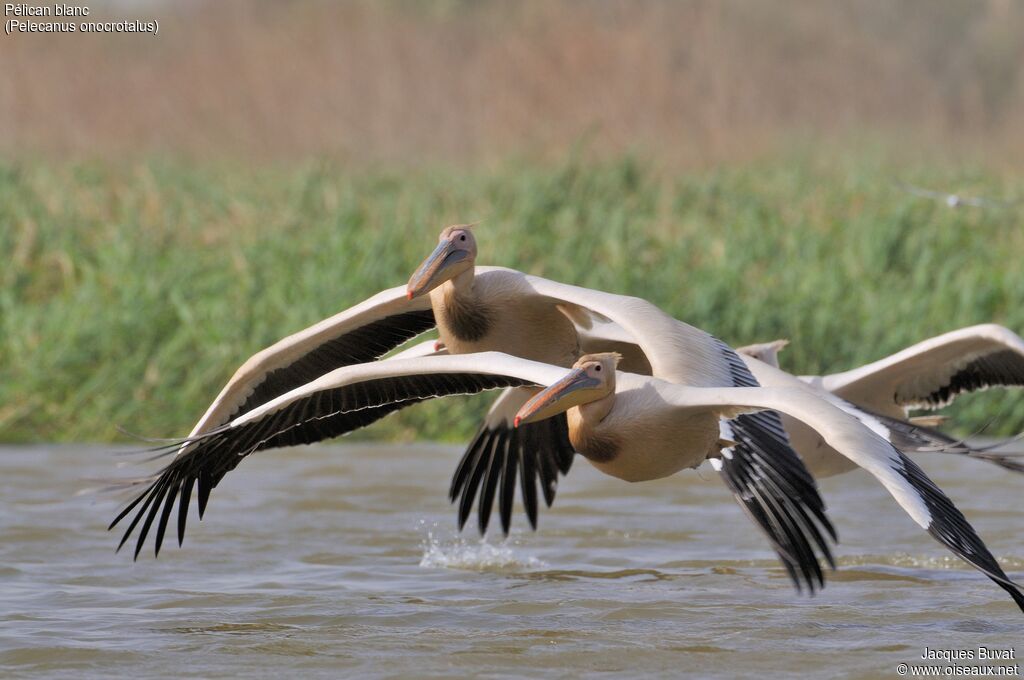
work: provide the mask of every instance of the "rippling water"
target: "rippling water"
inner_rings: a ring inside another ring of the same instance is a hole
[[[555,507],[542,512],[539,532],[529,532],[520,515],[510,540],[459,538],[445,493],[459,450],[446,446],[344,445],[261,453],[244,463],[214,491],[205,521],[192,523],[183,549],[166,546],[158,561],[145,551],[134,564],[129,554],[114,554],[115,535],[104,530],[119,502],[99,495],[75,495],[89,477],[110,476],[116,457],[99,447],[0,448],[0,670],[2,675],[217,676],[279,677],[284,672],[304,676],[575,676],[596,671],[624,675],[748,677],[802,671],[849,677],[895,677],[895,664],[917,660],[925,648],[954,648],[1021,645],[1024,617],[998,587],[952,557],[907,518],[872,479],[860,472],[823,482],[824,493],[840,536],[839,569],[824,592],[813,598],[797,595],[764,543],[710,472],[687,472],[659,482],[631,485],[600,476],[580,458],[560,488]],[[972,521],[1011,574],[1024,579],[1024,548],[1020,545],[1024,478],[975,461],[933,455],[917,457]]]

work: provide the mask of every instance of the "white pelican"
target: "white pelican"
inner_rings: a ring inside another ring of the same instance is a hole
[[[858,421],[807,389],[693,387],[616,371],[617,354],[584,355],[567,374],[565,368],[495,353],[391,359],[340,368],[274,399],[191,441],[191,446],[164,469],[156,480],[114,520],[115,524],[134,510],[135,515],[122,540],[122,545],[141,521],[136,554],[156,521],[155,549],[159,550],[176,501],[178,538],[182,540],[192,488],[198,479],[200,514],[204,509],[211,486],[250,453],[266,445],[281,445],[318,440],[324,435],[320,422],[326,417],[349,419],[352,426],[359,426],[366,412],[429,398],[470,393],[514,385],[549,386],[522,406],[514,419],[514,432],[534,421],[569,411],[569,438],[600,472],[636,482],[661,477],[711,458],[723,462],[731,455],[728,443],[721,440],[720,422],[766,408],[783,412],[816,431],[829,444],[875,476],[913,520],[944,545],[1006,590],[1024,611],[1024,594],[1006,575],[961,513],[916,465]],[[499,460],[486,485],[507,498],[514,490],[513,465],[508,447],[490,453]],[[814,558],[806,555],[793,557],[802,567]]]
[[[495,351],[567,367],[583,352],[577,325],[585,328],[609,319],[632,331],[629,337],[645,337],[631,357],[630,368],[649,371],[658,378],[696,386],[755,386],[758,382],[730,347],[705,332],[675,320],[644,300],[565,285],[506,269],[474,267],[477,249],[473,232],[462,225],[443,229],[437,246],[408,281],[410,300],[429,293],[442,344],[450,354]],[[836,533],[827,519],[815,482],[790,446],[778,414],[768,411],[739,416],[723,426],[723,436],[733,444],[733,457],[725,460],[719,471],[741,507],[765,532],[788,568],[798,567],[789,560],[794,554],[813,555],[817,549],[831,565],[832,559],[826,538],[814,528],[816,521],[834,541]],[[512,419],[518,407],[533,395],[530,389],[515,389],[497,401],[457,467],[450,491],[451,500],[460,502],[459,524],[465,521],[479,488],[480,502],[478,513],[481,531],[485,531],[493,498],[486,483],[496,477],[496,458],[486,453],[516,443],[521,455],[529,456],[530,449],[561,451],[564,474],[572,458],[564,416],[553,419],[558,432],[534,432],[526,444],[513,437]],[[534,481],[524,479],[523,502],[532,525],[536,524],[536,505],[527,489]],[[500,506],[503,531],[507,532],[511,518],[511,504]],[[549,506],[553,500],[554,486],[541,485]],[[823,577],[815,559],[813,570],[819,585]],[[606,342],[603,349],[615,348]]]
[[[756,380],[731,348],[704,332],[671,319],[645,301],[555,283],[503,268],[474,266],[477,250],[474,234],[464,225],[443,229],[437,247],[412,276],[405,290],[392,289],[259,352],[237,371],[179,449],[179,456],[188,452],[193,440],[334,368],[378,358],[402,342],[433,325],[435,317],[445,351],[450,354],[493,350],[568,368],[582,352],[576,326],[600,322],[603,314],[635,330],[634,335],[671,335],[673,339],[644,344],[641,360],[659,378],[700,386],[755,386]],[[832,564],[827,538],[836,539],[814,481],[790,446],[778,414],[763,412],[739,416],[723,428],[724,438],[735,445],[719,472],[743,509],[759,524],[789,569],[796,568],[791,556],[819,553]],[[531,523],[536,525],[538,480],[547,505],[553,501],[559,471],[566,474],[575,454],[568,438],[564,415],[512,431],[512,417],[536,390],[518,389],[498,399],[456,470],[449,495],[459,503],[459,524],[463,525],[477,499],[480,530],[486,530],[500,469],[495,451],[513,451],[506,470],[512,485],[519,474],[522,500]],[[317,439],[339,436],[411,403],[398,401],[354,416],[331,415],[318,420]],[[512,496],[498,497],[502,528],[507,532],[512,516]],[[220,476],[198,477],[201,504]],[[814,579],[823,580],[817,560],[813,560]],[[259,442],[260,448],[281,444]]]
[[[995,324],[982,324],[952,331],[923,341],[882,359],[849,371],[821,376],[800,376],[801,380],[812,386],[829,392],[857,407],[887,431],[889,440],[904,451],[947,451],[985,460],[1017,472],[1024,472],[1024,466],[1012,456],[971,449],[931,427],[941,423],[941,417],[910,418],[910,410],[932,410],[948,405],[960,394],[995,387],[1024,386],[1024,340],[1011,330]],[[823,449],[816,455],[807,455],[798,447],[815,476],[825,476],[853,469],[845,458]],[[778,368],[778,353],[788,342],[782,340],[739,348],[738,352]]]
[[[449,354],[469,350],[464,342],[474,342],[482,349],[495,349],[568,367],[580,352],[573,324],[553,306],[526,302],[519,295],[522,288],[518,273],[498,268],[474,268],[477,244],[468,226],[451,226],[442,231],[438,247],[417,273],[421,283],[388,289],[351,308],[288,337],[255,354],[238,369],[195,426],[178,453],[187,451],[190,438],[197,437],[252,409],[335,368],[378,359],[411,338],[435,327],[434,306],[442,314],[441,333]],[[542,494],[549,506],[553,501],[559,473],[567,473],[575,453],[568,444],[563,417],[517,433],[517,446],[539,459],[522,471],[534,476],[523,480],[523,500],[532,523],[536,522],[536,479],[540,477]],[[505,445],[510,435],[511,416],[532,393],[525,390],[500,399],[467,452],[472,453],[490,445]],[[470,478],[458,477],[452,488],[452,500],[460,493],[459,522],[461,527],[470,513],[480,478],[465,466],[459,466]],[[463,305],[464,295],[454,295],[450,306],[422,294],[454,278],[460,292],[468,286],[484,304]],[[481,504],[480,521],[481,532],[486,529],[491,507]],[[501,514],[506,533],[512,514]],[[430,353],[423,348],[416,348],[418,354]]]

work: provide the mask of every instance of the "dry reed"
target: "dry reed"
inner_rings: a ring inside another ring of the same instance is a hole
[[[201,157],[230,156],[288,160],[317,154],[356,162],[483,161],[509,155],[553,157],[581,141],[599,152],[631,151],[669,160],[722,160],[743,158],[795,137],[808,140],[872,133],[930,144],[981,145],[982,151],[1009,154],[1024,151],[1024,4],[1004,0],[790,1],[751,0],[492,2],[259,2],[222,0],[97,8],[125,19],[135,13],[160,17],[160,35],[0,35],[0,152],[10,155],[115,157],[159,152]]]

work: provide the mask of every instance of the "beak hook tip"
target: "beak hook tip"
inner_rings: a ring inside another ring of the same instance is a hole
[[[518,428],[522,419],[518,416],[516,416],[513,422],[513,426],[514,428]]]

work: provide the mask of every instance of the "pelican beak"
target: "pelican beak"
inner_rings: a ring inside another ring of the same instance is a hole
[[[446,239],[439,243],[435,249],[417,269],[409,280],[407,290],[407,296],[410,300],[421,295],[428,293],[441,284],[465,270],[464,263],[469,262],[470,252],[460,248],[451,241]]]
[[[552,417],[575,406],[590,402],[600,397],[603,393],[600,388],[601,381],[588,375],[584,369],[573,369],[570,373],[557,382],[536,395],[520,408],[514,419],[514,427]]]

